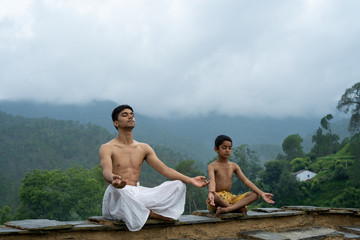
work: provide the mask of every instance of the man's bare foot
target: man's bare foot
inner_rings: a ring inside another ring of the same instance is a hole
[[[162,216],[158,214],[156,214],[151,211],[150,210],[150,214],[148,218],[151,219],[159,219],[169,221],[175,221],[175,219],[170,218]]]

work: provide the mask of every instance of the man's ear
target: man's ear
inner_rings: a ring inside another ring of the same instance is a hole
[[[118,121],[114,121],[113,124],[117,129],[118,126]]]

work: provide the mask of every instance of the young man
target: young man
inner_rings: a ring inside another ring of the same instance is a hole
[[[127,105],[120,105],[112,111],[112,118],[114,126],[118,131],[118,136],[100,147],[99,154],[100,161],[104,178],[109,184],[104,195],[102,212],[105,218],[124,221],[130,231],[137,231],[141,229],[148,218],[171,219],[178,219],[184,211],[186,187],[184,183],[188,183],[198,187],[203,187],[208,185],[209,183],[204,176],[200,176],[193,178],[188,177],[167,166],[161,161],[157,157],[154,151],[148,144],[139,142],[133,139],[132,131],[135,126],[135,119],[133,109]],[[138,183],[142,165],[144,160],[157,171],[164,176],[174,181],[167,181],[160,185],[154,188],[141,187]]]
[[[207,206],[208,210],[216,214],[217,216],[222,213],[235,212],[240,212],[247,213],[247,205],[259,199],[260,195],[266,203],[275,203],[272,199],[273,195],[270,193],[265,193],[255,186],[242,172],[239,166],[235,163],[228,161],[232,151],[232,140],[229,136],[221,135],[216,138],[214,150],[218,153],[218,157],[215,161],[208,165],[208,174],[210,182],[209,187],[209,191],[207,201]],[[233,174],[236,174],[237,176],[252,192],[248,192],[238,196],[232,195],[230,192],[231,190]]]

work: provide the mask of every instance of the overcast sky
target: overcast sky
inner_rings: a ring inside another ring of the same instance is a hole
[[[214,0],[128,0],[108,1],[104,0],[62,1],[0,0],[0,100],[34,100],[40,102],[80,104],[95,100],[109,100],[132,105],[136,112],[155,117],[172,116],[195,116],[216,113],[231,115],[275,117],[302,116],[321,117],[335,111],[336,105],[345,89],[360,81],[360,0],[276,0],[272,1]]]

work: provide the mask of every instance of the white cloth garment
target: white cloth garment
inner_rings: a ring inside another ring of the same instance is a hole
[[[167,181],[156,187],[152,188],[137,186],[133,186],[127,185],[121,189],[114,188],[110,183],[106,190],[103,199],[102,213],[105,218],[113,220],[123,220],[130,231],[138,231],[144,226],[149,216],[151,210],[152,212],[162,216],[178,220],[184,211],[186,188],[185,184],[178,180],[174,181]]]

